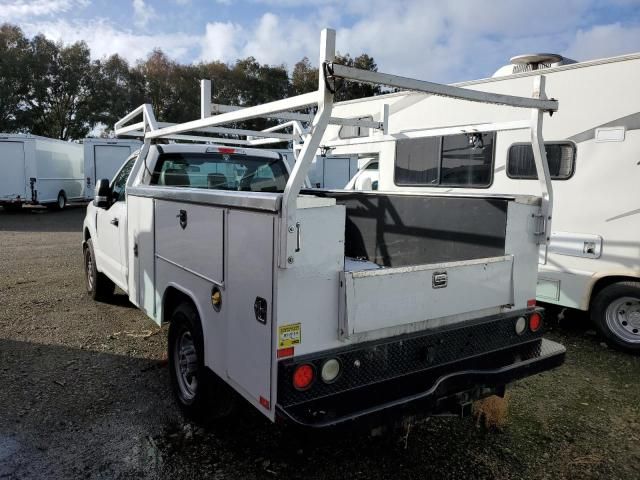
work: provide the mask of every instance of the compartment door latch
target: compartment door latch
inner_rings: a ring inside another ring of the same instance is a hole
[[[259,323],[266,324],[267,322],[267,300],[261,297],[256,297],[254,304],[254,311],[256,319]]]

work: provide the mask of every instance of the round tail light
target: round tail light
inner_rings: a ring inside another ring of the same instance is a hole
[[[340,373],[340,362],[334,358],[326,361],[323,365],[321,369],[321,376],[322,380],[326,383],[331,383],[335,381]]]
[[[315,372],[313,366],[308,364],[302,364],[297,366],[293,374],[293,384],[296,389],[301,390],[305,390],[309,388],[313,382],[315,377]]]
[[[525,331],[527,325],[527,321],[526,318],[521,316],[517,320],[515,324],[515,331],[517,335],[522,335]]]
[[[539,330],[542,325],[542,318],[540,314],[536,312],[533,312],[529,318],[529,327],[532,332],[537,332],[535,331]]]

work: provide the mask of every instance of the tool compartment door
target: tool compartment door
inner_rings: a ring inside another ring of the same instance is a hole
[[[341,276],[341,337],[355,339],[369,332],[478,311],[513,304],[513,282],[512,277],[513,255],[456,262],[360,271],[346,271]]]
[[[272,345],[274,242],[275,217],[271,215],[237,210],[228,210],[228,243],[227,271],[222,307],[227,313],[227,376],[238,388],[239,392],[261,411],[271,410],[271,357]]]

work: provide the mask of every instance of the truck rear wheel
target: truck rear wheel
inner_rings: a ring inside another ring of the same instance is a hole
[[[94,251],[91,239],[88,239],[85,246],[84,251],[85,280],[87,292],[92,299],[98,301],[105,301],[110,299],[114,293],[115,285],[109,278],[97,270]]]
[[[204,366],[204,340],[199,316],[194,306],[189,301],[183,301],[172,311],[168,337],[168,351],[170,375],[173,392],[178,404],[186,416],[197,421],[209,421],[225,417],[231,412],[233,404],[232,395],[227,385]]]
[[[640,282],[629,282],[615,283],[606,287],[599,292],[592,302],[591,309],[591,318],[609,345],[620,350],[635,353],[640,353]]]

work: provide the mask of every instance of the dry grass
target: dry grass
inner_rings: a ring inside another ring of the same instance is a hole
[[[507,394],[503,397],[495,396],[491,396],[473,403],[473,414],[476,419],[477,425],[482,425],[489,430],[501,430],[505,427],[507,423],[509,399],[509,394]]]

